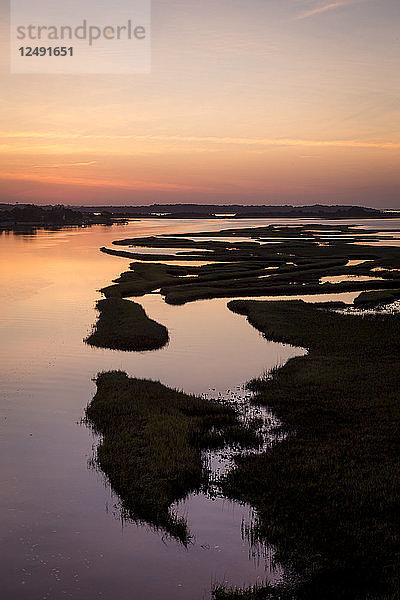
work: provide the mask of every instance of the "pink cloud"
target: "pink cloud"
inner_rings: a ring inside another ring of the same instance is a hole
[[[351,5],[357,3],[364,2],[367,0],[338,0],[335,2],[331,2],[315,8],[310,10],[304,11],[297,16],[295,20],[300,20],[312,17],[316,15],[331,11],[339,8]]]

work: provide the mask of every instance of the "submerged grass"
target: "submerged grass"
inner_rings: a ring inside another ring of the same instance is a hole
[[[290,360],[284,367],[275,371],[271,379],[253,381],[250,386],[256,394],[255,400],[272,408],[286,426],[288,436],[262,455],[240,457],[236,468],[226,478],[224,490],[230,497],[251,503],[258,511],[259,519],[253,534],[277,547],[276,559],[291,567],[302,578],[294,596],[298,599],[355,599],[399,597],[400,549],[399,515],[400,511],[400,397],[400,369],[398,357],[400,348],[400,315],[352,316],[328,312],[303,302],[239,301],[231,301],[228,306],[233,311],[247,316],[250,323],[272,340],[308,347],[308,355]],[[215,598],[258,598],[258,596],[227,594]]]
[[[97,378],[97,392],[86,410],[87,420],[102,438],[97,450],[97,464],[108,478],[113,489],[120,496],[124,516],[132,520],[145,522],[164,531],[186,544],[191,539],[185,520],[174,516],[169,509],[172,503],[184,498],[191,492],[207,485],[207,473],[203,465],[202,450],[221,447],[227,444],[256,445],[259,441],[253,428],[240,424],[236,412],[231,407],[221,403],[186,394],[153,381],[129,378],[124,372],[115,371],[99,374]]]
[[[214,600],[297,600],[293,588],[282,585],[274,586],[266,584],[264,585],[256,585],[249,588],[237,588],[220,585],[215,586],[211,593]]]
[[[154,350],[162,347],[169,341],[168,331],[166,327],[149,318],[140,304],[119,298],[108,298],[97,302],[96,307],[99,312],[99,318],[91,333],[85,340],[87,344],[98,347],[126,351],[139,351]]]

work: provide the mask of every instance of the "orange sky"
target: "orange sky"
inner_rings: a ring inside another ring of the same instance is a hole
[[[399,34],[400,4],[397,0],[341,0],[334,2],[307,0],[236,0],[202,1],[157,0],[153,1],[152,70],[149,75],[102,76],[10,75],[8,64],[8,17],[3,7],[2,22],[0,148],[0,201],[85,204],[173,202],[270,203],[349,203],[399,208],[400,170]]]

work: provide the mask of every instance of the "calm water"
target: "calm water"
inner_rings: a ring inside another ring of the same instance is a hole
[[[242,524],[252,520],[251,508],[219,499],[213,501],[200,494],[192,496],[178,509],[186,514],[195,540],[188,550],[147,528],[119,521],[117,502],[100,473],[87,467],[96,442],[88,429],[79,422],[96,388],[91,380],[100,370],[123,369],[131,376],[148,377],[189,392],[216,394],[239,391],[245,381],[303,351],[264,340],[242,317],[229,312],[223,299],[198,302],[179,307],[166,306],[156,294],[141,299],[149,315],[169,327],[171,340],[167,348],[152,353],[124,353],[90,348],[82,342],[96,318],[94,305],[99,296],[96,291],[128,267],[129,260],[102,254],[97,249],[119,238],[155,234],[220,230],[224,227],[260,225],[273,220],[243,220],[238,223],[200,220],[170,221],[147,220],[113,228],[101,227],[24,235],[0,235],[1,276],[0,353],[1,376],[0,393],[1,533],[1,598],[19,600],[72,598],[77,600],[108,599],[200,600],[207,597],[213,581],[241,585],[279,576],[279,571],[269,570],[269,558],[250,548],[241,535]],[[397,229],[392,220],[387,229]],[[366,222],[369,227],[376,227],[376,222]]]

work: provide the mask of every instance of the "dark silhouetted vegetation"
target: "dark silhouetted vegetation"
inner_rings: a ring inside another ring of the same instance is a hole
[[[203,464],[202,451],[207,448],[218,448],[230,443],[255,446],[259,441],[253,429],[240,424],[234,409],[224,404],[190,395],[168,388],[157,382],[130,378],[123,372],[100,373],[97,378],[97,392],[86,411],[88,421],[102,438],[97,450],[97,464],[108,478],[113,489],[120,496],[124,517],[136,521],[143,521],[163,530],[184,543],[189,542],[190,536],[185,520],[174,515],[169,510],[172,503],[184,498],[191,492],[207,485],[207,472]]]
[[[382,304],[388,304],[400,299],[400,289],[388,289],[381,291],[375,291],[365,292],[361,293],[358,297],[354,299],[354,305],[361,305],[376,306]]]
[[[85,340],[89,345],[104,348],[127,351],[142,351],[158,349],[165,345],[168,341],[168,331],[166,327],[149,318],[140,304],[119,298],[110,298],[98,301],[96,306],[100,314],[92,333]]]
[[[168,304],[181,304],[195,300],[221,297],[266,296],[283,296],[393,289],[400,280],[400,271],[390,271],[400,266],[400,248],[393,246],[374,247],[367,245],[372,239],[391,239],[391,235],[384,232],[367,232],[340,224],[333,226],[326,225],[272,226],[177,235],[127,239],[114,242],[118,246],[134,246],[134,251],[118,250],[102,248],[104,252],[119,255],[137,260],[131,266],[131,272],[126,272],[110,286],[102,290],[107,296],[114,295],[121,296],[138,295],[160,289]],[[214,261],[210,264],[191,268],[188,273],[198,276],[185,279],[181,277],[183,267],[157,264],[161,261]],[[368,276],[371,281],[350,280],[334,283],[320,283],[320,278],[328,275],[337,276]],[[183,248],[188,251],[181,250],[174,255],[161,253],[163,248]],[[147,254],[139,251],[143,248],[160,248],[160,254]],[[366,261],[357,265],[348,265],[349,259]],[[249,241],[235,241],[235,237],[241,238],[249,236]],[[275,241],[279,243],[271,244],[262,241]],[[363,245],[354,245],[355,241]]]
[[[259,205],[232,205],[184,204],[155,204],[142,206],[114,206],[80,207],[81,210],[95,211],[108,210],[115,215],[145,217],[174,218],[198,218],[226,217],[230,215],[234,217],[286,217],[312,217],[333,219],[348,218],[376,218],[395,217],[396,213],[386,213],[377,209],[357,206],[335,205],[331,206],[325,205],[294,206],[288,205],[283,206]]]
[[[256,585],[249,588],[242,588],[228,587],[221,585],[216,585],[212,591],[212,596],[214,600],[296,600],[296,595],[293,587],[284,584],[272,585],[266,584],[264,585]]]
[[[259,515],[251,531],[251,538],[276,547],[275,559],[285,567],[285,581],[274,587],[268,584],[246,589],[230,589],[217,585],[213,592],[215,600],[394,600],[400,596],[399,579],[400,554],[399,383],[400,315],[371,315],[337,314],[330,309],[344,307],[343,302],[312,305],[299,301],[271,302],[237,300],[229,303],[230,310],[247,316],[249,322],[271,340],[308,348],[308,355],[293,359],[266,378],[249,382],[255,401],[269,407],[281,420],[286,437],[260,454],[242,454],[221,484],[225,496],[251,504]],[[357,300],[373,304],[394,301],[400,288],[400,247],[368,245],[371,240],[390,240],[391,234],[374,231],[374,237],[346,225],[301,225],[294,227],[264,227],[121,240],[115,245],[134,246],[134,250],[102,250],[136,260],[127,272],[101,291],[112,300],[161,290],[167,302],[179,304],[200,298],[321,294],[366,290]],[[256,443],[254,429],[240,426],[232,409],[170,390],[160,384],[128,379],[124,373],[99,375],[97,393],[86,414],[104,438],[98,450],[98,463],[119,495],[127,517],[147,522],[186,542],[190,536],[185,523],[168,512],[172,502],[208,484],[201,458],[202,449],[232,443],[233,439],[250,445]],[[170,266],[159,262],[172,260],[213,261],[201,267]],[[322,276],[346,277],[346,281],[320,284]],[[163,248],[187,248],[173,256],[161,252]],[[160,248],[160,254],[149,255],[137,248]],[[348,276],[368,276],[370,281],[348,280]],[[247,243],[233,239],[248,236]],[[191,413],[193,401],[199,408]],[[210,240],[206,237],[232,239]]]
[[[399,521],[400,507],[400,473],[399,464],[400,442],[400,371],[398,358],[400,347],[400,315],[355,316],[332,313],[301,301],[283,302],[239,301],[229,302],[229,309],[243,315],[269,339],[309,348],[308,355],[292,359],[269,379],[252,381],[249,385],[256,395],[255,401],[268,406],[280,417],[287,431],[286,438],[261,455],[241,457],[226,479],[224,490],[230,497],[251,503],[259,513],[253,535],[274,545],[278,549],[276,558],[298,574],[300,579],[295,596],[297,600],[382,599],[399,597],[400,537]],[[261,598],[269,595],[225,595],[216,598]]]
[[[114,221],[112,215],[104,210],[95,215],[93,213],[89,214],[63,205],[47,206],[39,206],[31,204],[25,205],[3,205],[0,211],[0,229],[12,229],[21,227],[42,228],[60,228],[65,226],[78,225],[104,224],[111,225]]]
[[[122,273],[115,281],[115,285],[111,285],[104,288],[100,291],[107,297],[121,297],[140,296],[160,288],[163,285],[167,285],[173,281],[175,276],[171,273],[171,269],[165,265],[161,264],[153,264],[145,265],[137,263],[132,266],[134,270]]]

